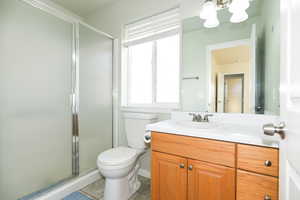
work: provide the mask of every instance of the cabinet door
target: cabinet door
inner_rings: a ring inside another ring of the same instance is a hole
[[[235,200],[235,169],[219,165],[216,165],[204,162],[192,160],[188,160],[188,200]]]
[[[152,188],[152,200],[187,200],[187,159],[180,157],[162,153],[152,151],[152,185],[151,190]]]
[[[265,200],[263,199],[270,200],[278,200],[278,178],[262,175],[244,171],[238,169],[237,174],[237,200]]]

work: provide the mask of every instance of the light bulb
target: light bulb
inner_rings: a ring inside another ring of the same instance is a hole
[[[217,17],[217,15],[213,16],[215,17],[211,17],[205,21],[204,26],[204,27],[209,28],[214,28],[218,26],[219,26],[220,23]]]
[[[245,10],[242,11],[234,13],[233,14],[230,20],[230,22],[235,23],[239,23],[244,21],[248,19],[248,15]]]
[[[229,8],[229,12],[233,13],[237,13],[243,11],[244,11],[249,8],[250,5],[249,0],[232,0],[234,1],[230,4]]]
[[[204,3],[200,12],[200,18],[202,19],[206,19],[210,18],[210,16],[214,15],[216,12],[216,5],[211,1],[206,2]]]

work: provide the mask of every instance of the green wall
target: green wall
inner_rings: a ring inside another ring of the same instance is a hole
[[[264,92],[265,112],[268,114],[279,114],[280,110],[279,92],[280,74],[280,0],[263,0],[261,20],[262,24],[262,30],[261,41],[263,49],[264,49],[262,62],[264,67],[264,75],[263,79],[264,83]]]

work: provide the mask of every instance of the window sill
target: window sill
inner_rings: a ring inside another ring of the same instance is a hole
[[[181,109],[178,107],[171,108],[163,107],[139,107],[131,106],[133,107],[127,106],[122,106],[120,110],[123,112],[129,112],[146,113],[154,113],[169,114],[174,111],[178,111]]]

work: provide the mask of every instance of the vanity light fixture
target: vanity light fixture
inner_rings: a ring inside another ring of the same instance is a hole
[[[205,20],[204,25],[204,27],[208,28],[212,28],[217,27],[220,23],[218,19],[218,15],[217,11],[221,9],[225,9],[228,8],[229,12],[232,13],[230,20],[231,23],[239,23],[244,21],[248,19],[248,15],[246,11],[249,7],[249,0],[206,0],[204,4],[202,6],[200,13],[200,18],[204,20]]]

